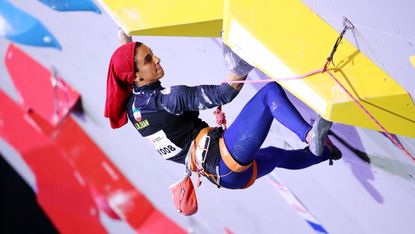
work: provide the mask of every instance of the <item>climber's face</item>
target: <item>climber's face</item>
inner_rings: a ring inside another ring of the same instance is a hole
[[[151,49],[144,44],[142,44],[135,49],[135,64],[136,84],[138,80],[139,87],[146,84],[152,83],[160,79],[164,76],[164,71],[160,64],[161,59],[154,55]]]

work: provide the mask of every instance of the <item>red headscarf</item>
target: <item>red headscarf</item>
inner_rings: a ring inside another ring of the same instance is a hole
[[[135,79],[134,66],[134,62],[135,46],[137,42],[130,42],[119,47],[113,54],[110,61],[107,78],[107,90],[105,111],[104,116],[110,119],[111,127],[114,128],[118,128],[127,123],[126,105],[132,94],[132,85]]]

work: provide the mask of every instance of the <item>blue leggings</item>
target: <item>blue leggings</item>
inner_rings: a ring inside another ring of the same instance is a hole
[[[257,166],[257,178],[264,176],[272,171],[277,167],[291,169],[302,169],[329,159],[329,153],[326,148],[322,157],[315,156],[308,150],[303,149],[297,150],[286,150],[274,147],[260,148],[268,133],[273,120],[276,119],[282,124],[291,130],[304,142],[307,134],[311,127],[301,116],[289,100],[280,85],[275,82],[271,82],[258,91],[256,95],[248,102],[232,124],[224,133],[224,141],[229,151],[237,162],[242,165],[247,165],[256,160]],[[221,178],[220,184],[224,187],[233,189],[242,188],[247,184],[252,174],[252,166],[244,172],[238,173],[233,172],[228,175]],[[219,168],[220,175],[229,174],[230,170],[220,159]]]

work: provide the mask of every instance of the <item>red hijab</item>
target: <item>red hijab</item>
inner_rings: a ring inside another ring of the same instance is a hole
[[[136,42],[130,42],[119,47],[113,54],[110,61],[107,78],[107,89],[105,111],[104,116],[110,119],[111,127],[114,128],[118,128],[127,123],[126,105],[132,94],[132,85],[135,79],[134,66],[134,58]]]

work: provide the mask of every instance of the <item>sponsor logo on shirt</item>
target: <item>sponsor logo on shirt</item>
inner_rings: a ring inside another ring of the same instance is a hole
[[[135,123],[134,124],[135,128],[138,130],[140,130],[149,126],[150,125],[147,119],[145,119],[139,122]]]

